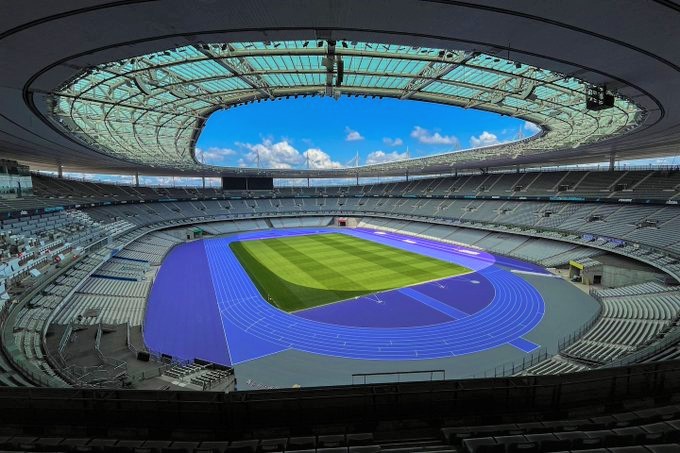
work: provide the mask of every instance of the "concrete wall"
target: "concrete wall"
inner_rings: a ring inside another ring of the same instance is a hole
[[[179,228],[167,230],[163,231],[168,234],[184,241],[188,240],[192,240],[195,238],[194,231],[194,227],[188,228]]]
[[[630,269],[604,264],[602,271],[602,285],[605,287],[616,287],[630,285],[657,279],[658,278],[663,278],[664,274],[650,270]]]

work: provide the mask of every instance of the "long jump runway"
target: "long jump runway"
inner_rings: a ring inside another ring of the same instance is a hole
[[[145,340],[149,349],[185,359],[198,358],[227,365],[236,365],[290,349],[328,356],[364,360],[419,360],[447,358],[484,351],[508,344],[528,353],[541,346],[521,338],[540,323],[544,313],[543,299],[536,289],[517,275],[516,271],[547,275],[547,271],[539,267],[470,248],[386,232],[363,229],[287,229],[260,231],[187,243],[174,248],[166,258],[156,278],[148,301],[144,329]],[[371,295],[292,313],[283,312],[265,301],[229,247],[230,242],[299,235],[320,234],[329,232],[346,234],[465,266],[474,272],[459,276]]]

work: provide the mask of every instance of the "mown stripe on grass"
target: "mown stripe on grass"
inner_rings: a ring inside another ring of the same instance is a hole
[[[412,252],[382,246],[371,251],[368,244],[375,244],[369,241],[357,238],[357,241],[351,241],[344,240],[345,235],[328,234],[325,239],[333,243],[335,247],[350,253],[360,259],[380,265],[388,271],[406,277],[409,281],[421,275],[433,278],[452,275],[464,272],[464,267],[416,254]],[[367,244],[359,243],[358,241],[366,242]]]
[[[271,296],[270,302],[283,310],[294,311],[359,296],[406,286],[464,273],[467,269],[454,264],[358,238],[340,234],[317,235],[265,239],[257,241],[233,242],[230,246],[265,299]]]
[[[367,290],[357,291],[339,291],[321,290],[317,288],[302,286],[288,281],[280,277],[261,262],[259,256],[254,256],[242,242],[233,242],[229,246],[254,283],[263,298],[280,309],[288,312],[316,306],[347,299],[366,294]]]
[[[326,265],[309,254],[305,253],[281,240],[277,239],[261,244],[283,257],[292,264],[307,275],[311,281],[316,281],[320,275],[329,277],[329,283],[332,283],[332,288],[321,281],[317,282],[327,289],[348,288],[355,288],[358,290],[367,290],[361,283],[350,278],[339,272],[335,269]]]

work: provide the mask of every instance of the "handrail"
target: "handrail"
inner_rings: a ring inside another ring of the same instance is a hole
[[[542,347],[526,356],[522,357],[522,360],[509,361],[496,366],[481,372],[470,375],[469,378],[490,378],[507,377],[516,375],[527,369],[552,357],[547,348]]]
[[[408,382],[400,380],[402,376],[429,375],[429,381],[438,380],[446,380],[446,370],[442,369],[431,369],[429,370],[415,370],[405,371],[383,372],[361,373],[355,373],[351,375],[352,381],[351,379],[352,385],[357,384],[356,380],[363,378],[362,384],[368,384],[368,378],[381,376],[385,377],[390,376],[396,377],[396,382]],[[381,383],[395,382],[388,380],[382,380]],[[441,376],[441,379],[436,379],[435,375]]]
[[[101,350],[101,340],[103,332],[101,320],[97,325],[97,330],[95,338],[95,351],[99,359],[107,366],[112,367],[111,372],[116,376],[122,373],[126,374],[128,365],[125,361],[105,356]]]
[[[558,353],[563,351],[570,346],[579,340],[600,320],[603,310],[601,300],[595,297],[598,302],[598,310],[593,314],[589,320],[573,333],[561,339],[558,343]]]
[[[59,341],[59,344],[56,350],[60,352],[58,353],[63,353],[65,348],[71,337],[71,333],[73,333],[73,320],[66,325],[66,329],[64,329],[64,333]]]
[[[126,326],[126,345],[130,351],[131,352],[136,356],[137,356],[139,351],[138,350],[132,343],[131,339],[130,324],[128,320],[125,324]]]

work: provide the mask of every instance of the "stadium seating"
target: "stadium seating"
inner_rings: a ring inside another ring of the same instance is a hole
[[[522,374],[553,374],[591,369],[647,346],[675,329],[680,318],[680,293],[677,287],[667,287],[656,282],[649,282],[625,287],[595,290],[591,293],[603,304],[599,319],[589,331],[579,340],[563,349],[558,356],[525,370]]]
[[[634,452],[675,451],[680,448],[680,421],[676,418],[678,414],[678,406],[673,405],[659,407],[651,411],[628,412],[616,413],[603,417],[595,417],[580,419],[508,424],[446,428],[442,428],[442,437],[448,442],[469,453],[480,452],[530,451],[541,452],[570,451]]]
[[[603,199],[632,198],[668,200],[679,198],[680,170],[651,170],[589,171],[581,170],[486,174],[439,178],[417,179],[407,182],[368,184],[364,186],[316,188],[276,188],[272,194],[282,197],[326,195],[330,197],[338,195],[378,195],[432,197],[448,195],[509,196],[542,196],[589,197]],[[168,188],[136,187],[78,180],[60,179],[44,175],[33,174],[33,188],[37,202],[50,207],[53,200],[66,200],[85,204],[97,201],[128,201],[167,198],[213,197],[225,195],[221,190],[213,188]],[[248,197],[249,191],[233,191],[225,194],[229,196]],[[9,204],[15,200],[6,200]]]
[[[63,235],[78,237],[90,249],[54,281],[47,284],[28,304],[21,300],[11,319],[13,340],[6,363],[0,362],[0,386],[69,386],[69,379],[44,349],[44,333],[50,326],[114,324],[140,325],[143,319],[145,299],[156,272],[166,253],[184,237],[169,230],[187,225],[212,235],[259,229],[328,226],[335,215],[356,216],[360,226],[467,245],[548,266],[560,266],[574,259],[585,259],[608,251],[642,259],[679,274],[677,239],[672,233],[680,215],[673,207],[615,205],[538,201],[337,197],[329,187],[321,199],[196,200],[138,204],[130,203],[43,214],[18,226],[28,238],[59,239],[60,225],[69,225]],[[340,439],[335,435],[265,437],[257,440],[224,442],[148,441],[127,440],[120,436],[112,441],[116,448],[183,449],[221,448],[225,451],[271,451],[284,445],[288,451],[411,451],[416,445],[429,451],[553,451],[563,449],[639,447],[648,450],[676,447],[670,430],[675,420],[655,414],[633,421],[603,422],[598,418],[519,424],[510,429],[502,426],[486,427],[444,426],[441,437],[376,441],[371,433],[365,434],[365,445],[352,445],[349,433]],[[602,289],[593,294],[602,302],[602,313],[591,329],[576,341],[564,346],[559,354],[521,372],[522,376],[581,372],[629,359],[647,362],[680,357],[674,334],[680,310],[678,291],[656,281],[626,287]],[[79,442],[79,451],[97,451],[100,440],[83,436],[77,442],[67,438],[28,438],[9,433],[3,444],[4,449],[33,448],[64,451]],[[176,366],[165,371],[172,379],[181,379],[189,389],[209,389],[229,378],[229,373]],[[447,191],[454,183],[450,178],[432,183],[423,181],[366,187],[361,192],[398,193]],[[570,174],[533,177],[529,189],[550,191],[557,180]],[[487,192],[514,185],[508,176],[491,176]],[[456,190],[477,189],[481,181],[469,176]],[[585,178],[579,184],[592,192],[597,178]],[[121,186],[118,198],[132,194],[133,188]],[[613,416],[616,421],[639,416],[622,413]],[[10,231],[14,221],[2,223]],[[614,243],[611,239],[623,239],[626,244]]]
[[[0,448],[6,451],[94,452],[98,451],[191,452],[217,451],[224,452],[383,452],[402,453],[422,451],[445,453],[496,451],[511,452],[601,451],[606,453],[637,451],[674,451],[680,441],[680,408],[676,400],[669,398],[655,404],[653,399],[673,394],[678,388],[677,361],[658,365],[639,365],[629,368],[575,374],[570,380],[552,376],[368,385],[364,386],[277,390],[230,394],[221,393],[177,395],[162,391],[149,392],[79,389],[58,392],[54,389],[32,389],[23,393],[24,399],[19,405],[0,390],[0,404],[4,410],[0,412]],[[166,370],[179,379],[210,372],[199,364]],[[114,424],[104,417],[106,407],[114,407],[118,421]],[[290,417],[290,407],[295,407],[300,418]],[[648,380],[652,369],[660,379]]]
[[[127,323],[134,326],[142,323],[146,293],[163,258],[172,246],[183,241],[182,236],[154,230],[192,224],[212,235],[259,229],[327,226],[336,215],[358,216],[359,226],[463,244],[551,267],[563,265],[574,259],[583,260],[605,252],[614,252],[646,262],[679,277],[680,239],[674,233],[680,225],[680,213],[675,206],[532,200],[518,200],[529,195],[559,197],[561,193],[615,197],[626,191],[645,188],[645,196],[675,196],[676,175],[651,171],[606,173],[576,171],[465,176],[340,188],[277,188],[272,193],[276,198],[251,198],[252,192],[227,193],[214,189],[130,187],[36,176],[34,207],[48,204],[45,200],[67,200],[81,203],[108,201],[114,203],[3,220],[0,229],[9,257],[30,249],[51,250],[49,255],[28,265],[43,266],[60,252],[101,248],[44,290],[43,298],[18,310],[14,337],[20,354],[36,367],[57,379],[42,349],[42,336],[47,324],[64,325],[77,320],[84,325]],[[604,290],[596,296],[602,300],[603,314],[589,333],[564,349],[561,354],[526,371],[534,374],[567,372],[590,369],[663,343],[670,356],[674,355],[670,341],[679,309],[677,296],[662,285],[651,283],[637,287]],[[504,195],[509,199],[429,198],[450,195],[471,196]],[[20,273],[11,273],[6,282],[25,278],[29,266],[23,266]],[[630,189],[611,191],[624,180]]]

